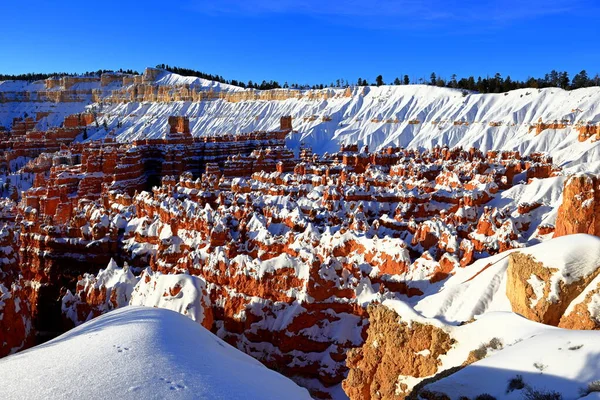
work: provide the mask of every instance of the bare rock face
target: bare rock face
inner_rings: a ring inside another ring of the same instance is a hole
[[[438,357],[447,353],[452,346],[453,340],[447,332],[435,326],[413,322],[410,325],[401,321],[397,313],[387,307],[372,305],[368,309],[370,323],[367,333],[367,340],[362,347],[349,350],[347,356],[347,365],[350,369],[348,376],[344,381],[342,385],[347,395],[353,400],[388,399],[404,399],[409,393],[405,384],[398,385],[398,376],[403,375],[418,378],[434,375],[441,363]]]
[[[589,330],[600,330],[600,276],[591,282],[588,286],[576,299],[572,301],[569,307],[560,319],[559,327],[568,329]]]
[[[35,338],[32,323],[32,308],[31,303],[36,295],[31,283],[23,278],[20,267],[16,232],[13,224],[1,222],[0,227],[0,357],[8,355],[32,345]],[[9,200],[0,200],[0,219],[9,220],[13,218],[15,204]]]
[[[0,358],[33,345],[35,341],[34,332],[32,328],[32,321],[30,305],[27,296],[29,291],[18,283],[13,283],[8,289],[0,282]]]
[[[600,236],[600,180],[597,176],[586,174],[580,174],[572,177],[565,182],[563,193],[563,202],[559,209],[554,236],[557,237],[577,233],[585,233],[593,235]]]
[[[585,291],[593,280],[600,274],[600,242],[597,238],[587,235],[578,235],[559,238],[539,245],[528,251],[516,252],[509,255],[509,262],[507,273],[506,293],[514,312],[518,313],[533,321],[556,326],[563,320],[562,325],[577,326],[576,322],[572,321],[575,316],[563,317],[573,301]],[[582,298],[579,302],[585,307],[586,299]],[[593,290],[588,294],[593,297]]]

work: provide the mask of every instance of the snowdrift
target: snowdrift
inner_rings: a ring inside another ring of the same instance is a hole
[[[251,357],[233,348],[190,319],[170,310],[139,307],[126,307],[101,316],[74,329],[45,344],[0,360],[0,391],[3,399],[47,399],[51,398],[118,399],[274,399],[311,399],[307,391],[281,375],[268,369]]]

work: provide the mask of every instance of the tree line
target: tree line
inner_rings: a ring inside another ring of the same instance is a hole
[[[586,70],[579,72],[571,79],[567,71],[559,71],[553,70],[540,78],[529,77],[527,80],[514,80],[509,76],[503,77],[500,73],[496,73],[493,77],[476,77],[472,76],[458,79],[454,73],[450,79],[445,79],[431,72],[430,79],[420,78],[415,81],[410,79],[408,75],[404,75],[402,79],[398,77],[388,84],[393,85],[426,84],[432,86],[453,88],[472,91],[476,91],[482,93],[502,93],[517,89],[526,88],[549,88],[554,87],[569,90],[595,86],[600,86],[600,76],[597,74],[591,79]],[[385,84],[382,75],[379,75],[371,85],[380,86]],[[366,86],[370,85],[367,80],[362,80],[360,77],[357,82],[357,86]]]
[[[433,72],[428,79],[424,78],[412,79],[407,75],[402,75],[387,83],[393,85],[425,84],[440,87],[445,87],[484,93],[502,93],[521,88],[545,88],[554,87],[569,90],[593,86],[600,86],[600,76],[596,73],[592,78],[585,69],[576,74],[571,78],[567,72],[553,70],[539,78],[530,77],[525,80],[512,79],[509,75],[505,77],[498,73],[491,77],[473,76],[458,78],[456,74],[452,74],[450,79],[446,79]],[[228,80],[219,75],[210,74],[192,69],[159,64],[155,67],[186,76],[193,76],[239,87],[265,90],[282,88],[303,89],[321,89],[330,87],[343,88],[353,86],[380,86],[386,83],[382,75],[378,75],[373,83],[359,77],[356,83],[351,83],[344,79],[338,79],[328,84],[304,84],[283,82],[283,86],[276,80],[264,80],[260,83],[251,81],[245,82],[236,79]],[[12,75],[0,74],[0,80],[16,80],[35,81],[57,76],[76,75],[65,73],[27,73],[18,75]],[[138,71],[120,69],[116,71],[110,70],[101,70],[83,73],[84,76],[99,76],[103,73],[113,72],[139,75]]]
[[[35,73],[13,74],[0,74],[0,81],[13,80],[29,81],[30,82],[34,81],[43,80],[53,77],[72,76],[86,76],[90,77],[95,76],[99,77],[104,73],[121,73],[135,75],[139,75],[139,72],[131,69],[126,69],[112,70],[100,69],[96,71],[87,71],[83,74],[73,73],[60,72],[44,73]]]
[[[509,75],[504,77],[498,72],[492,77],[470,76],[459,79],[455,73],[448,80],[432,72],[429,79],[422,78],[412,79],[407,75],[397,77],[387,84],[394,85],[424,84],[441,87],[453,88],[484,93],[501,93],[522,88],[544,88],[555,87],[567,90],[593,86],[600,86],[600,77],[597,73],[592,79],[585,69],[574,75],[572,80],[567,72],[553,70],[539,78],[530,77],[525,80],[512,79]],[[351,83],[344,79],[339,79],[329,84],[315,84],[311,85],[294,83],[290,84],[286,82],[282,85],[273,80],[268,81],[263,80],[260,84],[251,80],[246,83],[238,80],[227,80],[219,75],[213,75],[190,69],[169,66],[161,63],[158,67],[181,75],[194,76],[240,87],[264,90],[282,88],[305,89],[321,89],[329,87],[343,88],[351,86],[380,86],[386,84],[382,75],[378,75],[373,83],[366,79],[358,78],[357,83]]]
[[[493,77],[487,76],[482,78],[480,75],[476,80],[473,76],[466,78],[457,79],[457,77],[454,73],[448,81],[432,72],[428,81],[421,78],[415,83],[427,84],[440,87],[447,87],[480,92],[481,93],[501,93],[516,89],[527,88],[549,88],[554,87],[569,90],[595,86],[600,86],[600,77],[597,73],[592,79],[585,69],[574,75],[572,80],[567,71],[559,71],[553,70],[540,78],[529,77],[527,80],[519,80],[513,79],[509,76],[503,77],[500,73],[496,73]],[[393,84],[398,84],[401,82],[397,77]],[[406,84],[408,78],[405,74],[403,83]]]

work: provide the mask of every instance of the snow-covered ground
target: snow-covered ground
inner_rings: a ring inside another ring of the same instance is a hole
[[[264,367],[260,362],[232,347],[190,319],[170,310],[130,306],[106,314],[82,325],[45,344],[0,360],[0,391],[2,399],[208,399],[266,399],[281,400],[310,399],[308,392],[283,376]]]
[[[452,400],[466,397],[471,398],[484,394],[488,394],[498,399],[524,399],[527,393],[537,393],[551,392],[560,393],[563,399],[577,399],[586,395],[589,386],[594,387],[594,382],[600,381],[600,334],[595,331],[581,331],[560,329],[536,323],[512,313],[489,313],[475,322],[454,329],[454,338],[460,343],[486,343],[493,339],[503,348],[498,351],[490,349],[487,357],[445,378],[425,387],[429,391],[444,393]],[[447,358],[464,356],[468,354],[460,354],[460,344],[457,349],[448,353]]]

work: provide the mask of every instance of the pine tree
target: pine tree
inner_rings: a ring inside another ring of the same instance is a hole
[[[433,71],[430,76],[430,84],[432,85],[436,85],[437,79],[436,75]]]
[[[586,87],[590,85],[590,81],[587,74],[586,70],[582,70],[581,72],[575,75],[572,81],[572,86],[574,89]]]
[[[399,78],[397,77],[396,77],[393,83],[395,85],[401,85],[401,82]]]
[[[559,86],[563,89],[568,89],[570,81],[569,76],[568,78],[568,73],[565,71],[560,74],[559,81]]]
[[[405,85],[409,85],[410,84],[410,80],[408,75],[404,75],[404,76],[403,80]]]
[[[457,76],[456,74],[452,74],[451,77],[451,81],[449,83],[449,87],[454,88],[458,87],[457,86]]]
[[[382,75],[378,75],[376,79],[376,86],[380,86],[384,85],[384,83]]]

